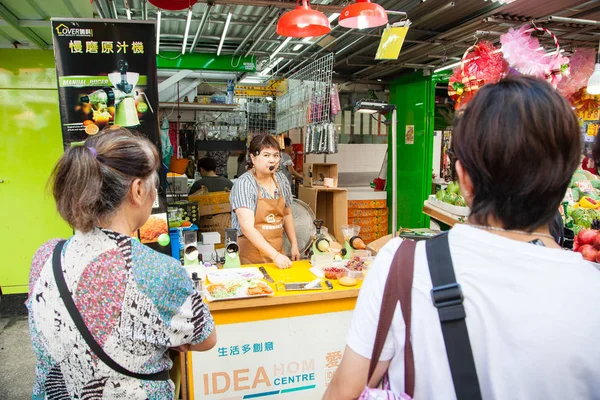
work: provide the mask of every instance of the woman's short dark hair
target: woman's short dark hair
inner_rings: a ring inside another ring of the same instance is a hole
[[[473,183],[473,198],[469,220],[479,224],[488,224],[492,218],[506,229],[533,230],[550,222],[564,196],[570,180],[579,163],[581,150],[581,137],[577,119],[569,103],[553,88],[546,82],[535,78],[522,76],[509,78],[482,87],[457,120],[453,134],[452,151],[461,163]]]
[[[286,148],[291,146],[292,145],[292,141],[291,138],[287,137],[285,137],[284,140],[284,144]]]
[[[258,134],[252,138],[248,147],[248,153],[251,155],[258,156],[263,150],[267,148],[271,149],[280,150],[280,146],[278,142],[273,135],[265,134]],[[248,156],[248,165],[250,169],[252,166],[252,159]]]
[[[208,157],[204,157],[199,160],[197,164],[198,168],[198,170],[203,169],[206,171],[216,171],[216,166],[217,168],[216,161],[212,158]]]
[[[270,148],[280,150],[280,146],[277,140],[272,135],[266,134],[260,134],[253,137],[248,147],[249,153],[255,156],[259,155],[265,148]]]
[[[52,187],[53,193],[59,213],[74,229],[84,232],[92,230],[103,219],[111,217],[128,195],[132,181],[137,178],[145,180],[148,188],[159,183],[157,172],[160,165],[160,161],[157,149],[148,139],[123,128],[106,129],[94,136],[90,136],[82,143],[67,149],[56,165],[51,175],[49,183]]]

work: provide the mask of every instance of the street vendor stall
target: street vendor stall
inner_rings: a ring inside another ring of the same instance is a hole
[[[437,207],[426,200],[423,207],[423,213],[429,216],[435,220],[447,225],[451,227],[458,223],[464,223],[466,218],[461,216],[456,215]]]
[[[360,288],[360,282],[354,287],[342,287],[337,280],[331,280],[331,289],[323,282],[320,290],[300,291],[285,290],[283,284],[314,281],[315,277],[310,270],[310,261],[298,261],[289,269],[279,269],[273,264],[265,264],[264,269],[273,281],[268,284],[273,290],[273,296],[210,302],[210,309],[218,329],[218,346],[206,353],[188,353],[188,398],[193,399],[243,399],[269,397],[284,399],[320,399],[341,360],[345,344],[345,337]],[[250,270],[254,268],[243,268],[240,270]]]

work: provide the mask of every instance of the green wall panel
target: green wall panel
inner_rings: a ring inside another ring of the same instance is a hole
[[[71,228],[58,216],[52,196],[46,190],[46,182],[54,165],[63,152],[53,53],[48,51],[2,49],[0,53],[0,118],[1,123],[0,142],[0,181],[0,231],[0,247],[3,257],[0,269],[0,285],[4,294],[26,293],[31,260],[38,247],[51,238],[71,236]]]
[[[422,213],[423,203],[431,192],[432,176],[433,136],[433,109],[434,105],[432,77],[424,77],[420,72],[406,77],[402,77],[390,83],[390,102],[397,106],[397,197],[397,226],[407,228],[418,228],[429,227],[429,217]],[[388,182],[387,186],[388,196],[388,203],[391,207],[392,170],[391,157],[391,130],[390,128],[388,144]],[[414,144],[407,144],[405,140],[406,127],[410,125],[414,126]]]

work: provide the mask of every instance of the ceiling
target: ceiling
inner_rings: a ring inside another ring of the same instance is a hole
[[[381,28],[359,31],[339,27],[334,19],[332,33],[321,38],[290,40],[274,60],[283,59],[270,71],[280,76],[290,75],[301,63],[331,52],[335,53],[334,80],[341,82],[359,82],[376,85],[385,83],[398,76],[417,69],[432,70],[456,61],[474,41],[476,31],[478,38],[498,42],[499,36],[510,28],[532,20],[556,33],[564,49],[569,52],[578,46],[594,47],[600,38],[600,26],[581,23],[547,22],[549,16],[596,20],[600,18],[600,0],[517,0],[510,4],[489,0],[377,0],[386,10],[406,12],[412,24],[399,59],[394,61],[375,61],[374,57],[382,32]],[[268,57],[286,40],[275,33],[278,16],[296,3],[271,0],[201,0],[192,7],[193,16],[186,45],[186,52],[216,53],[222,36],[228,12],[232,13],[231,23],[223,42],[222,54],[255,55],[259,71],[273,64]],[[157,9],[145,0],[68,0],[0,0],[0,47],[16,46],[26,48],[50,47],[52,42],[49,17],[113,18],[127,19],[128,9],[133,20],[142,19],[155,20]],[[172,50],[181,51],[185,32],[187,11],[163,11],[161,26],[161,51]],[[313,8],[321,10],[329,16],[343,8],[347,0],[320,0],[312,3]],[[548,37],[541,37],[542,43],[552,48],[554,42]],[[402,16],[390,15],[390,22],[400,21]]]

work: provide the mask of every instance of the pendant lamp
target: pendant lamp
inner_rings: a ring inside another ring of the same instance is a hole
[[[298,0],[296,8],[282,15],[278,22],[276,31],[278,35],[282,36],[298,38],[313,37],[323,36],[331,31],[330,23],[326,15],[321,12],[312,9],[309,4],[308,0]]]
[[[346,28],[363,29],[376,27],[388,24],[388,19],[387,14],[383,7],[368,0],[356,0],[354,4],[351,4],[344,8],[339,18],[339,25]]]
[[[187,9],[193,6],[198,0],[148,0],[150,4],[151,4],[160,9],[169,10],[174,11]]]
[[[587,89],[587,93],[591,95],[600,95],[600,45],[598,52],[596,55],[596,62],[593,74],[592,74],[588,80]]]

